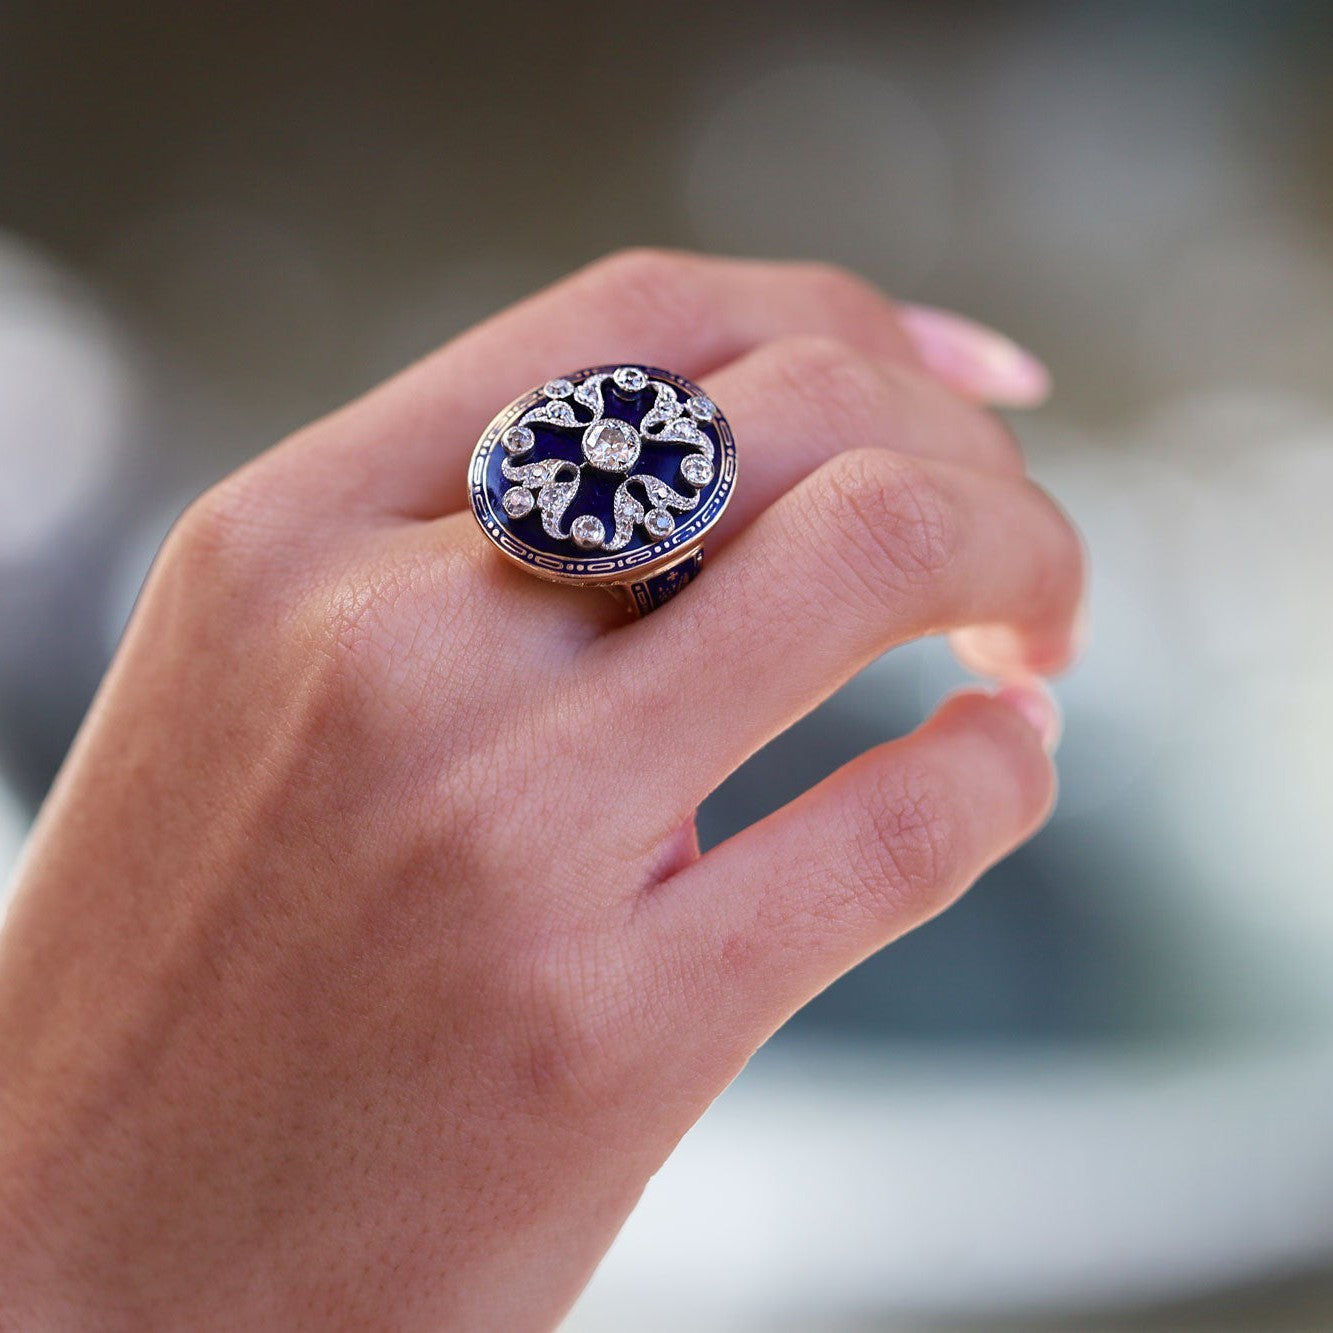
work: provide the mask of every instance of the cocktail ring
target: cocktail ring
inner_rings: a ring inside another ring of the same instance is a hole
[[[660,606],[693,578],[702,564],[702,542],[728,504],[736,478],[735,444],[730,427],[712,400],[696,384],[672,372],[634,364],[584,369],[552,380],[508,404],[489,424],[476,445],[468,474],[473,513],[485,533],[505,557],[537,576],[565,584],[607,587],[640,616]]]

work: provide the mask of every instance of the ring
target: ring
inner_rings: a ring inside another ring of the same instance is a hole
[[[491,421],[476,444],[468,471],[472,510],[483,531],[505,557],[532,574],[563,584],[606,587],[639,616],[657,608],[687,584],[702,566],[704,538],[723,513],[734,488],[736,469],[735,439],[725,418],[703,389],[678,374],[642,365],[592,367],[555,378],[514,400]]]

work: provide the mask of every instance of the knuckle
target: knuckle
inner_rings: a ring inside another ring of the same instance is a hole
[[[868,310],[881,314],[887,304],[887,297],[867,279],[846,266],[830,261],[815,260],[800,262],[797,267],[815,298],[828,309],[844,312],[851,316],[865,315]]]
[[[955,554],[957,541],[949,505],[926,469],[913,459],[880,450],[858,449],[837,456],[817,472],[814,512],[833,533],[824,543],[842,558],[838,575],[852,574],[855,585],[878,597],[898,595],[932,581],[946,571]]]
[[[622,312],[635,327],[651,328],[664,319],[689,326],[704,316],[708,302],[704,275],[708,260],[690,252],[653,247],[634,247],[617,251],[593,263],[586,272],[597,294],[605,297],[615,310]]]
[[[280,513],[258,486],[249,483],[243,471],[215,484],[190,503],[173,526],[162,548],[161,561],[166,570],[194,586],[208,587],[222,594],[243,592],[267,599],[288,586],[290,569],[295,560],[295,543],[280,538]]]
[[[175,545],[206,556],[229,554],[254,547],[257,533],[264,525],[261,506],[248,489],[237,484],[233,477],[213,485],[190,503],[178,520],[173,530]]]
[[[1026,466],[1015,435],[999,417],[961,402],[953,394],[898,361],[870,358],[845,341],[828,335],[795,335],[775,340],[758,352],[778,396],[802,409],[802,419],[819,421],[832,436],[832,447],[854,448],[872,445],[924,457],[957,453],[1005,475],[1023,476]]]
[[[867,783],[858,817],[860,824],[858,886],[875,908],[888,914],[925,909],[946,901],[956,887],[959,870],[957,832],[948,797],[937,775],[924,767],[901,766],[877,774]]]
[[[888,386],[878,368],[848,345],[833,337],[808,335],[782,339],[770,346],[777,391],[781,398],[801,405],[804,417],[830,423],[835,434],[848,443],[871,439],[883,431]]]

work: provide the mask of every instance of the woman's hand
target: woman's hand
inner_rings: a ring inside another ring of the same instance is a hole
[[[694,807],[741,762],[887,648],[928,633],[982,626],[960,641],[974,664],[1006,678],[1048,673],[1067,664],[1081,581],[1080,541],[1054,504],[1028,480],[1009,433],[966,397],[1035,391],[1037,372],[1014,352],[927,312],[902,313],[861,281],[832,269],[634,251],[599,263],[476,328],[386,385],[288,440],[204,495],[167,539],[122,647],[33,835],[0,954],[0,1325],[25,1328],[549,1327],[573,1300],[653,1172],[765,1037],[856,961],[937,912],[1043,820],[1053,797],[1049,707],[1035,687],[957,695],[911,737],[873,749],[777,813],[700,858],[693,830]],[[530,385],[581,364],[660,363],[704,383],[736,428],[741,481],[699,579],[652,617],[628,624],[611,597],[544,584],[507,565],[464,511],[466,459],[491,414]]]

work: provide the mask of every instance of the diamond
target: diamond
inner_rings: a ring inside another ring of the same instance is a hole
[[[549,399],[563,399],[569,397],[573,391],[574,386],[570,380],[562,377],[550,380],[543,387],[542,393]]]
[[[669,535],[675,529],[675,520],[672,514],[663,508],[654,508],[647,511],[643,521],[646,529],[652,537],[659,538]]]
[[[642,369],[632,366],[623,366],[614,371],[612,378],[616,387],[628,393],[636,393],[642,390],[648,383],[648,376]]]
[[[675,521],[672,515],[664,509],[655,508],[648,511],[643,521],[646,529],[653,538],[661,538],[669,535],[675,529]]]
[[[570,533],[577,546],[586,549],[595,548],[601,544],[605,535],[604,525],[599,518],[590,514],[584,514],[575,519],[571,525]]]
[[[712,479],[714,470],[710,462],[701,455],[690,455],[683,460],[681,466],[681,472],[686,481],[692,485],[701,487],[707,485]]]
[[[589,463],[600,470],[610,472],[628,472],[640,456],[640,439],[638,431],[627,422],[613,418],[605,418],[591,424],[584,435],[582,445],[583,454]]]
[[[522,486],[516,486],[507,490],[502,497],[502,504],[507,514],[512,518],[520,518],[525,516],[533,510],[535,501],[531,492]]]
[[[697,421],[708,422],[712,420],[716,412],[716,406],[706,394],[698,394],[688,399],[685,404],[686,411]]]
[[[518,456],[529,451],[533,446],[535,439],[534,433],[527,426],[515,425],[507,429],[502,436],[502,446],[510,456]]]

